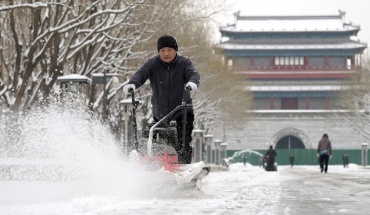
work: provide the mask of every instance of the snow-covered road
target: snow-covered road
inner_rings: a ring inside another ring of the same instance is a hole
[[[352,164],[350,168],[345,169],[341,166],[330,166],[327,174],[320,172],[318,166],[298,166],[291,168],[286,166],[280,167],[278,172],[266,172],[256,167],[244,167],[240,164],[234,164],[228,172],[214,173],[215,177],[210,176],[205,184],[203,192],[206,197],[206,201],[219,198],[219,207],[215,207],[212,214],[238,214],[242,213],[253,214],[360,214],[368,214],[368,210],[366,206],[370,201],[370,169],[365,169]],[[199,213],[207,213],[200,210]]]
[[[293,214],[370,214],[367,207],[370,201],[370,169],[350,164],[349,169],[338,166],[330,166],[328,174],[320,173],[318,166],[296,166],[292,168],[280,165],[277,172],[267,172],[257,166],[245,165],[238,163],[230,165],[228,171],[212,171],[203,181],[202,191],[176,185],[169,175],[148,171],[139,164],[127,161],[122,151],[123,147],[118,143],[108,127],[87,113],[84,105],[79,108],[67,109],[51,106],[46,110],[36,111],[27,115],[14,125],[0,126],[0,137],[6,137],[7,144],[0,144],[0,215],[105,215],[138,214],[142,215],[221,214]]]
[[[160,184],[160,179],[152,175],[146,175],[144,180],[138,180],[137,183],[123,182],[121,187],[117,181],[110,184],[103,183],[105,187],[98,188],[89,186],[83,189],[84,184],[71,182],[15,181],[0,181],[0,214],[137,214],[258,214],[368,214],[367,206],[370,201],[370,169],[352,165],[347,169],[340,166],[330,166],[327,174],[319,172],[318,166],[296,166],[292,168],[285,166],[280,166],[277,172],[267,172],[258,167],[248,165],[244,166],[238,163],[230,166],[228,171],[211,172],[203,181],[202,191],[172,184]]]

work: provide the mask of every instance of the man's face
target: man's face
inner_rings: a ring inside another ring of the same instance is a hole
[[[162,60],[167,63],[169,63],[173,61],[176,56],[177,51],[174,49],[169,47],[165,47],[159,50],[159,55],[161,59]]]

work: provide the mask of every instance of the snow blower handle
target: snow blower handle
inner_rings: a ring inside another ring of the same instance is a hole
[[[184,84],[183,96],[182,101],[182,105],[187,105],[191,99],[191,97],[190,92],[192,91],[192,87],[190,85],[186,84],[185,86]]]
[[[132,101],[132,105],[136,106],[135,105],[135,98],[134,89],[133,88],[129,88],[128,91],[131,95]]]
[[[191,105],[189,104],[191,100],[191,97],[190,92],[193,90],[191,86],[192,85],[186,84],[184,88],[183,94],[182,105],[181,112],[182,110],[182,133],[181,148],[181,152],[183,155],[187,154],[186,149],[186,136],[187,118],[187,110]]]

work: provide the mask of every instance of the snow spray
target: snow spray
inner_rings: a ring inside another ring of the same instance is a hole
[[[160,178],[153,177],[138,164],[129,163],[125,157],[122,149],[108,127],[90,113],[84,103],[77,100],[61,103],[56,101],[32,110],[17,117],[9,115],[1,118],[0,133],[1,139],[0,152],[0,202],[18,202],[58,200],[70,200],[76,198],[88,197],[92,195],[122,198],[140,198],[148,193],[148,188]]]

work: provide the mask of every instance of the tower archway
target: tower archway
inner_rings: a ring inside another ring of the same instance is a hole
[[[282,149],[291,149],[295,148],[297,149],[312,148],[310,140],[307,135],[305,135],[302,131],[295,128],[289,127],[281,130],[273,135],[271,144],[275,146],[275,148]]]
[[[283,137],[275,144],[275,148],[278,149],[304,149],[305,147],[303,143],[300,139],[295,136],[291,135],[288,135]]]

